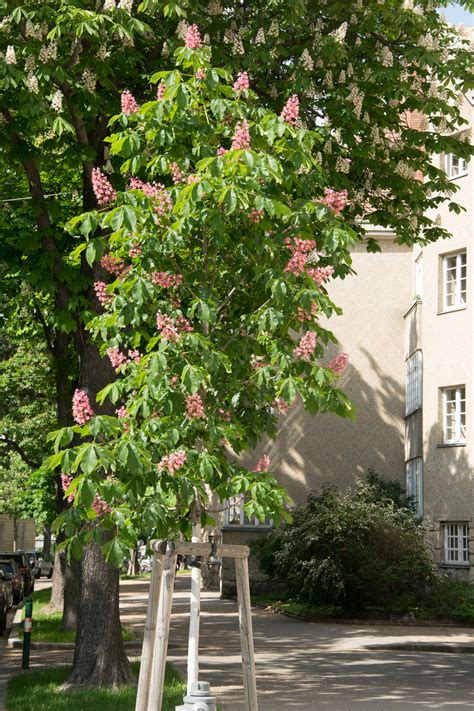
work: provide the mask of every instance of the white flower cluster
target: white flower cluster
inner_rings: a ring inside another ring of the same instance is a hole
[[[380,131],[378,127],[379,126],[373,126],[371,130],[370,137],[371,143],[375,145],[377,145],[383,142],[381,138]]]
[[[32,73],[29,73],[27,77],[27,88],[30,93],[37,94],[39,93],[39,85],[37,77]]]
[[[115,0],[104,0],[103,11],[104,12],[108,12],[113,10],[117,7],[116,6]]]
[[[105,61],[110,55],[111,53],[107,48],[105,45],[101,45],[98,50],[96,54],[96,58],[99,60]]]
[[[347,100],[353,105],[355,114],[359,119],[362,112],[362,104],[364,100],[364,94],[359,88],[356,83],[349,86],[349,93],[347,96]]]
[[[0,113],[0,125],[6,123],[6,119],[3,113],[1,111]]]
[[[185,20],[181,20],[178,24],[177,26],[176,33],[179,39],[184,40],[186,36],[188,28],[188,24]]]
[[[134,39],[132,35],[123,37],[122,42],[122,49],[126,49],[134,47]]]
[[[270,88],[270,97],[274,99],[275,99],[278,97],[278,93],[275,85],[272,85]]]
[[[353,13],[350,17],[349,21],[351,25],[352,24],[356,24],[358,23],[358,19],[356,15]]]
[[[350,158],[339,156],[336,161],[336,171],[347,174],[348,173],[349,173],[351,162]]]
[[[324,144],[323,151],[326,155],[330,155],[332,152],[332,144],[331,140],[329,140]]]
[[[379,57],[381,64],[386,67],[390,67],[393,66],[393,55],[391,51],[387,45],[383,45],[380,50]]]
[[[301,56],[301,64],[303,68],[307,71],[311,72],[314,68],[314,63],[312,58],[307,48],[305,48]]]
[[[44,36],[48,33],[48,28],[46,24],[40,25],[35,25],[31,20],[27,20],[25,26],[25,36],[30,37],[39,41],[42,41]]]
[[[368,113],[369,112],[364,112],[363,119],[364,122],[366,123],[370,123],[370,117]]]
[[[394,172],[401,177],[407,179],[414,179],[415,175],[415,171],[403,161],[399,160],[395,167]]]
[[[42,46],[40,50],[39,56],[39,60],[43,63],[47,63],[49,61],[57,61],[57,45],[54,41],[50,43]]]
[[[96,89],[97,77],[95,73],[88,68],[85,68],[82,74],[81,82],[85,90],[89,92],[94,93]]]
[[[133,5],[133,0],[120,0],[118,5],[118,9],[121,9],[131,13]]]
[[[347,77],[352,77],[354,73],[353,65],[350,61],[349,64],[347,66],[346,71]]]
[[[225,44],[234,44],[234,42],[236,38],[236,34],[232,29],[228,28],[225,31],[224,35],[223,40]]]
[[[245,51],[244,46],[242,40],[242,35],[243,34],[239,33],[234,36],[234,38],[232,50],[234,55],[241,55],[241,56],[245,54]]]
[[[15,65],[17,62],[15,50],[13,46],[9,45],[7,48],[5,55],[5,63],[9,65]]]
[[[279,29],[279,24],[277,20],[272,20],[270,27],[268,31],[268,35],[275,38],[279,36],[280,28]]]
[[[439,40],[430,33],[426,33],[426,34],[419,37],[418,42],[418,46],[422,47],[428,51],[435,51],[439,49]]]
[[[264,45],[265,43],[265,36],[263,28],[260,28],[257,33],[255,40],[256,45]]]
[[[63,95],[61,91],[57,90],[53,96],[52,100],[51,101],[51,105],[52,109],[59,113],[60,112],[62,111],[63,107]]]
[[[329,34],[333,36],[336,41],[340,43],[343,43],[347,34],[348,24],[347,22],[344,22],[340,25],[341,26]]]
[[[11,22],[11,16],[7,15],[7,16],[3,18],[0,22],[0,31],[2,30],[6,30]]]
[[[346,73],[344,69],[342,69],[339,75],[338,82],[342,84],[345,83],[346,79]]]
[[[29,54],[25,61],[25,68],[26,72],[30,73],[34,72],[34,71],[36,67],[36,61],[35,57],[32,53],[30,56]]]
[[[334,85],[333,82],[332,70],[327,70],[323,81],[325,87],[329,89],[332,89]]]
[[[223,9],[219,1],[217,0],[211,0],[211,1],[208,6],[207,9],[208,14],[212,16],[218,16],[222,14],[223,13]]]

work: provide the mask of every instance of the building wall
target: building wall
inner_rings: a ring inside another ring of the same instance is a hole
[[[474,167],[471,160],[467,176],[452,179],[459,189],[453,198],[467,209],[459,215],[449,211],[446,203],[438,209],[440,223],[453,234],[451,239],[414,249],[415,260],[422,251],[423,269],[423,285],[422,302],[417,305],[418,324],[415,328],[413,313],[407,320],[406,340],[410,341],[409,330],[418,331],[416,339],[423,352],[423,384],[422,417],[424,512],[432,532],[432,540],[437,561],[442,563],[444,559],[443,522],[469,522],[471,555],[474,552],[474,429],[474,363],[473,359],[474,313],[473,305],[474,293],[473,245],[474,229],[473,199],[474,195]],[[466,385],[466,444],[449,446],[443,445],[441,387]],[[444,311],[442,300],[443,285],[442,274],[442,260],[444,255],[465,249],[467,257],[467,301],[465,307],[455,311]],[[474,108],[465,98],[462,113],[469,121],[471,129],[474,122]],[[451,565],[445,570],[474,579],[474,572],[468,567],[457,569]],[[407,438],[407,450],[413,450],[416,435],[412,426]],[[439,167],[446,168],[446,158],[442,156],[435,159]]]
[[[11,552],[14,550],[15,526],[16,525],[16,550],[34,550],[35,544],[36,528],[34,519],[16,519],[16,524],[14,519],[4,514],[0,514],[0,551]]]

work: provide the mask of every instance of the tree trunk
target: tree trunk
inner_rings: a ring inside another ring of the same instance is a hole
[[[56,551],[54,561],[54,566],[51,599],[48,608],[52,611],[63,610],[64,596],[65,575],[66,559],[66,553],[62,550],[60,551]],[[59,540],[60,536],[58,535],[57,543]]]
[[[137,547],[129,549],[130,555],[127,568],[127,575],[133,576],[139,574],[138,555],[138,551]]]
[[[66,630],[76,630],[77,628],[79,603],[80,599],[81,571],[81,563],[71,556],[70,562],[66,563],[65,572],[64,598],[63,613],[61,625],[61,629]]]
[[[51,528],[47,525],[43,525],[43,556],[50,556],[51,552]]]
[[[62,688],[66,690],[73,688],[88,687],[106,687],[117,688],[124,684],[134,683],[134,679],[122,640],[119,612],[119,569],[106,563],[98,546],[93,542],[85,549],[82,560],[82,581],[76,642],[72,672]]]

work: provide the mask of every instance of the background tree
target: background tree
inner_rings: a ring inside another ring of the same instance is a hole
[[[49,325],[53,343],[59,422],[66,425],[70,419],[70,349],[75,348],[80,386],[96,391],[113,377],[113,371],[100,358],[83,327],[96,305],[92,282],[103,279],[103,270],[96,264],[69,262],[70,240],[62,225],[75,209],[74,189],[78,188],[85,210],[95,207],[91,168],[98,164],[110,169],[104,144],[109,116],[115,114],[120,90],[130,87],[139,99],[149,90],[142,78],[152,68],[166,68],[170,51],[187,29],[177,21],[199,19],[212,42],[216,61],[236,72],[248,67],[253,86],[267,104],[280,107],[297,90],[308,123],[326,122],[320,156],[333,188],[349,190],[351,220],[361,218],[371,207],[373,220],[396,227],[401,240],[410,242],[421,228],[421,238],[432,239],[445,233],[424,215],[425,208],[436,206],[439,194],[452,188],[443,173],[430,167],[430,152],[452,151],[465,157],[470,149],[456,137],[409,129],[404,122],[405,110],[422,110],[439,129],[442,116],[449,131],[460,116],[453,100],[458,90],[470,80],[470,54],[456,44],[451,30],[439,21],[435,4],[390,2],[318,3],[253,3],[249,9],[239,3],[161,2],[150,0],[135,5],[129,0],[96,2],[57,2],[22,5],[3,0],[0,45],[5,60],[0,66],[1,149],[17,186],[27,185],[31,199],[26,206],[30,228],[19,235],[7,230],[4,236],[14,263],[24,265],[30,283],[42,294],[49,294],[54,305]],[[428,176],[424,184],[413,179],[416,169]],[[106,579],[105,569],[97,569],[97,577]],[[103,601],[98,590],[96,604]]]

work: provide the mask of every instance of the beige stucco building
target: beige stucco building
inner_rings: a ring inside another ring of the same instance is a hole
[[[383,251],[372,255],[361,244],[352,255],[355,275],[331,284],[330,296],[343,310],[343,316],[333,317],[328,325],[339,341],[339,349],[350,354],[350,365],[339,383],[358,409],[355,421],[329,415],[311,417],[298,408],[285,414],[277,441],[265,443],[264,450],[272,460],[272,469],[296,504],[325,484],[348,486],[371,466],[381,475],[401,481],[416,505],[418,516],[424,516],[430,527],[435,558],[441,567],[459,576],[474,578],[470,565],[470,550],[474,551],[474,396],[474,279],[472,243],[474,235],[474,180],[472,166],[450,155],[435,159],[459,187],[454,199],[466,208],[459,216],[442,205],[438,218],[453,236],[448,240],[413,248],[395,244],[392,233],[369,227],[369,236],[376,236]],[[225,514],[223,534],[226,541],[243,542],[265,529],[245,519],[242,511],[232,509]],[[463,114],[469,122],[468,133],[474,124],[474,95],[464,97]]]

